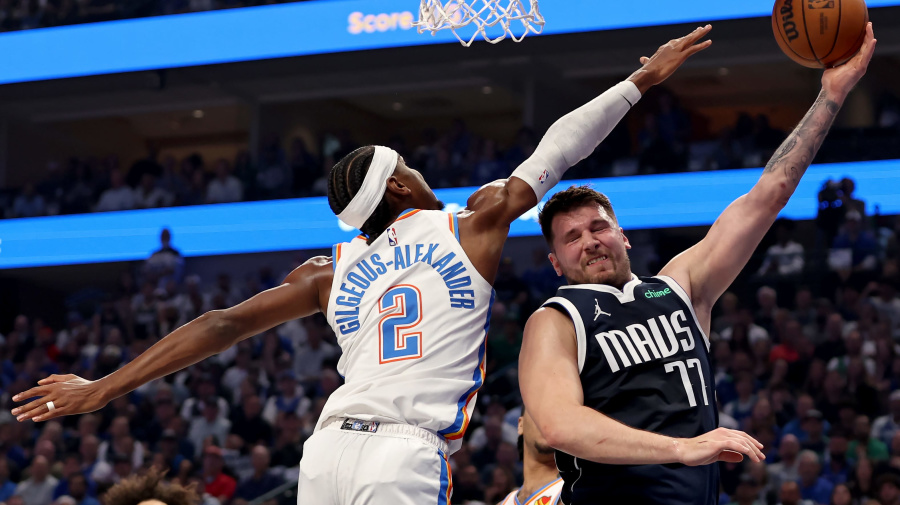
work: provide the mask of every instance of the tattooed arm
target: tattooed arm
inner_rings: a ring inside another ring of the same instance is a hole
[[[848,93],[864,74],[874,49],[875,41],[870,23],[867,28],[866,39],[860,52],[846,64],[825,71],[822,80],[822,89],[817,99],[803,119],[768,163],[760,179],[752,189],[729,205],[712,226],[703,240],[675,258],[660,272],[673,278],[688,292],[704,331],[708,333],[710,308],[737,276],[793,193],[822,144]]]

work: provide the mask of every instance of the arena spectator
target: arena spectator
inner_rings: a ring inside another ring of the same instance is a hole
[[[226,440],[231,428],[231,421],[221,414],[221,408],[218,400],[221,398],[214,396],[209,396],[202,400],[200,407],[202,414],[201,416],[193,418],[190,423],[190,429],[188,437],[196,449],[202,448],[206,446],[206,441],[211,438],[214,444],[221,446],[225,445]]]
[[[241,399],[240,392],[240,385],[248,376],[252,369],[254,373],[257,381],[266,384],[265,374],[259,367],[254,365],[252,361],[252,348],[249,342],[243,341],[236,346],[236,353],[233,365],[224,372],[221,382],[226,391],[231,392],[233,404],[239,403]]]
[[[113,419],[109,429],[111,439],[100,444],[98,451],[98,458],[108,463],[112,463],[114,455],[126,456],[130,458],[132,466],[136,468],[140,467],[143,463],[144,459],[144,450],[143,445],[132,437],[129,418],[120,416]]]
[[[302,422],[300,417],[295,412],[289,411],[278,417],[275,427],[276,437],[273,446],[271,465],[274,467],[293,468],[300,464],[299,463],[302,456],[304,438],[304,434],[301,428]]]
[[[820,458],[824,457],[828,447],[828,439],[825,435],[825,423],[822,413],[814,409],[809,409],[805,414],[800,417],[802,429],[806,436],[801,443],[801,448],[805,450],[811,450],[817,454]]]
[[[891,392],[889,399],[889,413],[885,415],[877,417],[872,424],[871,438],[880,441],[889,447],[895,435],[900,429],[900,390]]]
[[[231,432],[236,435],[241,437],[245,443],[253,445],[260,442],[266,444],[272,440],[273,436],[273,432],[272,425],[263,418],[262,413],[263,406],[260,397],[254,394],[242,398],[240,408],[235,410],[231,417],[233,422]]]
[[[222,503],[226,503],[233,497],[236,487],[236,481],[230,476],[224,473],[224,463],[222,449],[215,445],[209,445],[203,450],[202,475],[205,493],[217,498]]]
[[[291,179],[293,174],[288,166],[283,149],[280,145],[280,140],[277,135],[269,135],[265,140],[261,151],[259,168],[257,174],[257,186],[260,192],[260,196],[265,199],[286,197],[293,183]]]
[[[187,438],[178,436],[178,431],[170,428],[162,432],[158,446],[158,454],[161,454],[166,465],[166,468],[178,469],[184,461],[190,462],[193,458],[195,451],[194,445]],[[181,418],[177,418],[172,424],[175,424]]]
[[[211,372],[196,369],[198,373],[193,377],[191,384],[192,396],[186,400],[182,404],[180,416],[189,421],[205,416],[205,402],[214,400],[218,407],[217,412],[219,417],[226,418],[230,410],[227,400],[217,395],[217,382]]]
[[[17,486],[14,494],[20,496],[23,500],[25,505],[50,505],[53,500],[53,492],[58,483],[58,479],[50,474],[50,463],[45,456],[39,455],[34,458],[29,468],[30,477],[20,482]]]
[[[36,193],[33,185],[29,183],[24,186],[21,194],[16,197],[13,204],[12,217],[21,218],[44,216],[46,208],[45,200],[41,195]]]
[[[813,451],[802,451],[798,457],[798,468],[800,491],[803,499],[812,501],[817,504],[827,504],[830,500],[831,495],[834,485],[826,479],[820,476],[821,466],[818,456]]]
[[[804,251],[803,246],[792,240],[793,222],[786,220],[780,220],[774,225],[777,242],[767,249],[763,263],[758,271],[758,276],[765,276],[784,277],[797,275],[802,273],[804,265]]]
[[[826,368],[830,371],[838,371],[844,378],[848,376],[852,360],[859,359],[864,367],[864,373],[869,376],[873,376],[876,372],[876,366],[874,361],[870,358],[866,357],[862,354],[864,343],[862,334],[857,330],[850,330],[844,339],[843,351],[840,356],[834,357],[828,363]]]
[[[881,505],[900,505],[900,477],[894,474],[885,474],[878,478],[876,486],[877,494],[880,504]]]
[[[262,413],[262,418],[271,425],[277,424],[278,418],[288,412],[295,414],[298,418],[303,416],[311,408],[311,403],[310,399],[306,397],[302,386],[298,384],[296,376],[292,370],[284,370],[279,373],[277,382],[278,392],[267,400]]]
[[[900,297],[898,297],[894,279],[882,278],[877,281],[871,282],[863,293],[865,295],[871,295],[867,299],[878,313],[879,319],[889,324],[891,335],[895,338],[900,337]]]
[[[181,282],[183,277],[184,259],[180,251],[171,245],[172,237],[171,229],[165,228],[160,232],[160,248],[152,253],[150,257],[146,260],[143,266],[143,273],[150,280],[157,283],[157,287],[163,287],[166,280],[173,280],[177,283]]]
[[[304,387],[308,387],[318,381],[324,363],[338,357],[340,353],[340,349],[328,342],[324,341],[322,334],[322,330],[317,327],[312,330],[307,332],[306,344],[295,350],[293,364],[293,369],[300,382]]]
[[[215,176],[209,183],[206,190],[206,202],[211,204],[216,203],[229,203],[243,201],[243,185],[239,179],[231,175],[229,166],[227,160],[221,159],[216,162],[215,172]]]
[[[782,483],[779,494],[779,505],[820,505],[814,503],[812,500],[804,499],[801,495],[800,487],[796,480]]]
[[[74,498],[76,505],[100,505],[100,502],[95,498],[88,495],[88,484],[84,475],[79,473],[72,476],[69,478],[68,495]]]
[[[795,435],[790,434],[786,434],[782,438],[778,446],[778,451],[779,461],[768,465],[769,480],[773,483],[773,488],[779,488],[785,482],[798,480],[799,474],[799,461],[798,456],[800,452],[800,445]]]
[[[759,500],[760,484],[752,475],[746,473],[741,475],[736,490],[733,500],[729,505],[763,505],[763,502]]]
[[[144,173],[141,178],[139,185],[134,192],[134,206],[139,209],[156,208],[171,206],[175,197],[157,185],[156,177],[150,173]]]
[[[854,462],[859,458],[866,458],[874,462],[886,460],[890,457],[886,444],[877,439],[870,436],[871,432],[871,428],[868,416],[864,415],[857,415],[854,423],[853,438],[848,445],[847,454],[847,459]]]
[[[97,212],[129,210],[135,208],[135,196],[133,191],[126,183],[123,175],[120,170],[113,170],[110,174],[110,181],[111,187],[102,193],[95,209]]]
[[[832,247],[833,255],[843,253],[843,258],[835,258],[834,268],[840,272],[846,277],[855,272],[869,272],[875,269],[877,263],[876,252],[877,245],[873,236],[867,231],[863,229],[862,216],[858,211],[847,211],[843,229],[834,240]]]
[[[821,475],[835,485],[846,482],[850,478],[851,468],[847,458],[848,439],[841,433],[833,433],[828,441],[828,448],[827,459],[820,459],[820,461],[825,461],[824,469]]]
[[[305,141],[301,137],[296,137],[292,140],[290,158],[290,166],[292,174],[293,188],[294,194],[301,196],[310,196],[312,183],[319,176],[320,164],[316,158],[309,150]]]
[[[251,460],[253,468],[253,474],[246,479],[241,481],[235,490],[233,505],[243,505],[284,484],[284,480],[282,476],[273,472],[270,468],[270,462],[271,460],[269,451],[264,445],[255,445],[251,451]],[[273,505],[273,503],[267,502],[262,502],[266,505]]]
[[[723,412],[728,415],[740,424],[751,415],[752,411],[757,399],[754,393],[754,379],[751,373],[742,373],[735,379],[735,386],[737,398],[726,404],[723,409]]]
[[[486,488],[484,492],[484,503],[495,503],[500,501],[512,491],[516,486],[516,482],[511,472],[506,467],[496,466],[491,473],[490,483]]]
[[[9,464],[9,460],[4,457],[0,457],[0,502],[6,502],[15,492],[17,485],[11,479]]]
[[[111,465],[98,457],[100,442],[98,438],[94,435],[88,435],[81,438],[79,450],[82,459],[83,471],[88,478],[93,481],[99,483],[108,483],[112,481],[113,477],[113,470]]]
[[[747,350],[758,341],[770,339],[769,332],[761,326],[755,323],[752,311],[745,307],[738,310],[733,322],[728,326],[721,330],[720,336],[723,340],[730,341],[734,341],[731,347]]]

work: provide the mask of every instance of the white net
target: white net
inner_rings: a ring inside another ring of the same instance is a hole
[[[441,30],[450,29],[462,44],[468,47],[480,36],[490,43],[496,43],[508,37],[519,43],[529,33],[540,34],[544,25],[544,20],[539,11],[537,0],[421,0],[419,19],[415,24],[420,34],[428,30],[432,35]],[[525,3],[529,4],[529,8],[525,8]]]

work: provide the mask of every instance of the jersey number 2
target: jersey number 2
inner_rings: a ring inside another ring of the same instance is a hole
[[[422,354],[422,332],[413,330],[422,321],[422,294],[416,286],[402,284],[390,288],[379,301],[379,313],[385,314],[379,322],[379,336],[380,354],[379,359],[381,364],[410,359],[420,358]]]

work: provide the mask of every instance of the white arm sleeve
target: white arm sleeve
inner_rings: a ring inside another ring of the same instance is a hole
[[[565,171],[590,155],[641,97],[641,93],[633,82],[626,80],[614,86],[590,102],[557,120],[548,130],[532,155],[511,174],[531,185],[539,202],[550,188],[558,183]]]

